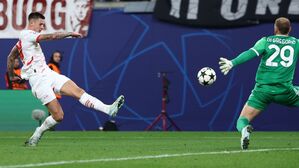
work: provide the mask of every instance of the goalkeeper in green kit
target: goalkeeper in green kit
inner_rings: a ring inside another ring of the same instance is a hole
[[[250,123],[255,117],[271,103],[276,103],[288,106],[299,106],[299,87],[294,86],[292,84],[295,68],[298,59],[299,45],[299,40],[288,35],[291,30],[291,23],[287,18],[281,17],[275,20],[274,29],[274,34],[276,35],[261,38],[255,45],[232,60],[229,60],[225,58],[220,58],[219,64],[222,73],[225,75],[234,67],[256,57],[261,59],[256,75],[256,83],[252,92],[242,110],[237,123],[237,128],[240,133],[241,131],[241,149],[248,149],[249,141],[249,136],[253,129]]]

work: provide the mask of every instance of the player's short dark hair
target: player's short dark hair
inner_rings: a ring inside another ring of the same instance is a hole
[[[45,16],[42,14],[38,12],[33,12],[29,14],[28,19],[29,21],[33,19],[45,19]]]
[[[281,18],[277,18],[275,21],[275,24],[277,28],[281,34],[288,34],[290,30],[291,26],[291,24],[289,20],[290,19],[288,19],[284,17],[279,17]]]

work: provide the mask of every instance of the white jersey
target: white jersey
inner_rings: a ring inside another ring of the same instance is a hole
[[[38,36],[39,38],[40,33],[30,30],[24,30],[22,31],[21,31],[18,43],[16,45],[19,51],[21,60],[23,64],[21,72],[21,77],[28,80],[31,76],[37,73],[42,73],[47,72],[51,69],[47,66],[45,59],[45,57],[38,41]]]

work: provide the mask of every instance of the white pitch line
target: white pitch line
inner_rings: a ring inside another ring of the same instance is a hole
[[[92,136],[90,137],[79,137],[81,138],[76,137],[76,138],[81,139],[104,139],[102,140],[109,139],[127,139],[131,140],[138,139],[161,139],[159,138],[168,139],[179,139],[176,137],[113,137],[115,138],[108,137],[110,138],[106,137],[97,136],[93,137]],[[239,135],[237,135],[235,136],[215,137],[198,137],[194,140],[209,139],[215,140],[222,139],[239,139]],[[267,139],[284,140],[297,140],[299,139],[299,135],[298,137],[284,137],[286,138],[278,137],[258,137],[259,140],[263,139]],[[56,137],[52,137],[46,136],[48,137],[43,137],[43,139],[74,139],[74,137],[62,137],[64,136]],[[19,137],[15,137],[11,136],[13,137],[1,137],[0,140],[9,139],[27,139],[28,137],[29,136]],[[178,138],[181,139],[189,139],[187,138]]]
[[[266,149],[246,150],[225,151],[205,152],[191,153],[171,154],[152,155],[140,156],[130,157],[110,158],[93,159],[87,160],[78,160],[60,161],[54,162],[34,163],[30,164],[14,165],[8,165],[0,166],[0,168],[21,168],[34,167],[53,166],[70,164],[79,163],[103,162],[122,161],[135,160],[156,159],[162,158],[179,157],[190,156],[207,155],[226,154],[247,153],[261,152],[278,151],[299,151],[299,148],[274,148],[272,149]]]

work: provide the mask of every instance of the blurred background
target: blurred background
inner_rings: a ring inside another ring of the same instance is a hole
[[[86,38],[43,42],[41,43],[47,62],[55,51],[59,51],[63,58],[59,63],[60,72],[67,76],[88,92],[106,103],[111,103],[121,94],[125,95],[127,101],[116,118],[109,118],[104,114],[84,107],[76,100],[63,96],[60,100],[65,113],[64,121],[57,126],[55,130],[98,130],[104,127],[106,122],[113,120],[119,131],[144,131],[162,111],[163,79],[159,74],[163,73],[168,80],[166,112],[179,128],[184,131],[235,131],[235,123],[243,106],[251,92],[255,82],[255,75],[259,62],[259,57],[237,67],[225,77],[219,70],[218,63],[219,57],[234,58],[243,51],[252,47],[261,37],[273,35],[273,21],[280,16],[288,17],[292,22],[292,36],[299,37],[299,2],[295,0],[274,1],[268,0],[229,0],[225,1],[217,0],[202,1],[198,0],[158,0],[154,1],[108,0],[79,0],[67,1],[63,0],[27,1],[20,0],[14,1],[5,0],[0,2],[0,95],[0,130],[32,130],[39,124],[30,116],[33,109],[41,109],[47,112],[40,102],[33,97],[29,86],[23,90],[12,90],[12,84],[6,80],[6,64],[7,56],[13,46],[18,40],[18,33],[26,27],[27,21],[26,17],[32,11],[42,12],[46,16],[47,32],[60,31],[76,31],[84,34]],[[271,104],[253,123],[257,131],[299,131],[299,125],[296,121],[299,117],[298,108],[292,108]],[[197,79],[197,72],[204,67],[211,67],[216,71],[217,79],[213,85],[206,87],[200,85]],[[164,130],[160,120],[151,130]],[[167,130],[175,130],[171,123],[167,123]],[[297,72],[293,84],[298,84]]]

